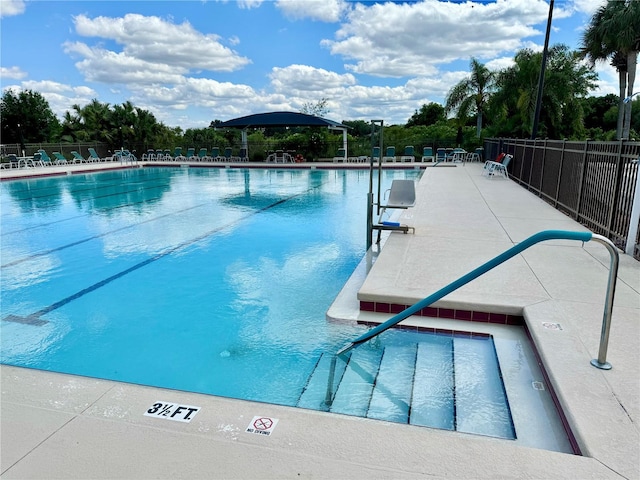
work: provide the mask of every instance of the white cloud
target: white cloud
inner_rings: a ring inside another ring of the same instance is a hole
[[[275,92],[289,93],[308,92],[325,92],[333,89],[356,84],[355,76],[348,74],[340,74],[322,69],[304,65],[291,65],[284,68],[274,67],[270,76],[272,85]]]
[[[239,8],[243,9],[247,9],[258,8],[262,4],[264,0],[237,0]]]
[[[308,19],[331,23],[338,22],[349,8],[348,3],[344,0],[277,0],[276,5],[283,13],[286,17],[296,20],[308,18]]]
[[[348,21],[337,31],[335,40],[326,40],[322,42],[334,54],[357,62],[347,66],[354,73],[397,77],[434,74],[436,65],[473,57],[481,59],[490,58],[522,48],[524,38],[541,34],[533,26],[545,21],[548,15],[548,5],[541,0],[499,0],[494,3],[468,2],[464,3],[442,2],[435,0],[427,0],[417,3],[358,4],[348,15]]]
[[[24,0],[0,0],[0,18],[8,16],[19,15],[25,12],[26,6]]]
[[[603,5],[606,4],[606,0],[573,0],[573,7],[576,11],[584,13],[590,16],[593,15],[598,8]]]
[[[124,56],[164,67],[192,70],[204,70],[228,72],[235,71],[251,62],[247,59],[221,44],[217,35],[209,34],[205,35],[197,31],[187,22],[177,25],[155,16],[144,16],[137,14],[128,14],[121,18],[98,17],[92,19],[82,14],[73,18],[78,35],[111,39],[122,45]]]
[[[4,67],[0,66],[0,78],[5,79],[5,78],[18,79],[22,79],[26,77],[27,73],[23,71],[18,67],[15,66],[11,67]]]
[[[97,91],[85,86],[72,86],[53,81],[23,81],[20,86],[15,86],[7,87],[17,92],[25,90],[31,90],[39,93],[46,99],[54,114],[61,118],[64,116],[65,112],[71,110],[72,105],[77,104],[82,106],[90,102],[94,98],[98,98]]]

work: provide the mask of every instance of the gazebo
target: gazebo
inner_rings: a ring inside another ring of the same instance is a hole
[[[242,146],[248,157],[247,129],[252,128],[283,127],[307,126],[312,127],[325,127],[331,130],[338,130],[343,132],[343,143],[344,159],[346,162],[347,154],[347,130],[349,127],[340,123],[317,116],[295,112],[280,111],[274,112],[258,113],[229,120],[216,125],[215,128],[238,128],[242,130]]]

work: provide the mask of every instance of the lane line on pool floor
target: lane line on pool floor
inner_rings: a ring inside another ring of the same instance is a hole
[[[3,321],[39,326],[46,324],[49,321],[40,317],[106,285],[130,273],[150,264],[175,252],[199,242],[211,236],[258,214],[271,209],[293,199],[307,194],[319,188],[327,182],[322,182],[304,191],[284,198],[267,206],[263,207],[233,221],[209,231],[190,240],[181,243],[111,276],[35,312],[25,316],[10,314],[4,317]]]

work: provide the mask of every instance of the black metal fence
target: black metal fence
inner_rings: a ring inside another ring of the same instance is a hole
[[[627,244],[634,196],[640,193],[635,191],[639,168],[640,142],[621,141],[613,142],[511,139],[485,139],[485,159],[494,159],[502,152],[514,155],[507,169],[511,178],[555,207],[594,232],[607,237],[624,251]],[[640,236],[637,232],[634,242],[633,257],[640,260]]]

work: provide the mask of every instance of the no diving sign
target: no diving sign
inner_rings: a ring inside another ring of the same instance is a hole
[[[270,436],[278,422],[278,419],[267,417],[258,416],[254,416],[251,422],[245,431],[248,433],[253,433],[261,435]]]

